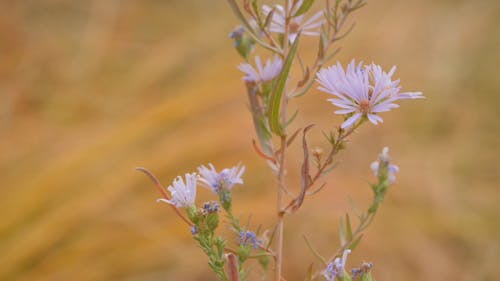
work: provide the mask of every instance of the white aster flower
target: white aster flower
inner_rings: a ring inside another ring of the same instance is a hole
[[[245,170],[245,166],[240,165],[240,164],[231,168],[226,168],[221,171],[222,172],[218,172],[210,162],[207,167],[203,165],[198,168],[199,173],[201,176],[200,181],[203,185],[211,190],[217,194],[223,190],[231,190],[235,184],[243,184],[242,176]]]
[[[158,199],[158,201],[165,202],[173,205],[178,208],[187,208],[191,207],[195,205],[196,194],[197,184],[197,175],[194,173],[190,174],[185,174],[185,183],[181,176],[179,176],[174,180],[172,185],[167,188],[171,194],[171,200],[163,199]]]
[[[282,59],[275,55],[272,61],[269,58],[263,66],[259,56],[255,56],[255,60],[256,68],[248,63],[242,63],[237,67],[245,74],[244,81],[257,83],[262,82],[262,83],[270,81],[276,77],[281,71],[283,62]]]
[[[298,34],[313,36],[317,36],[320,34],[319,29],[320,27],[325,21],[323,14],[323,11],[319,11],[310,18],[306,20],[303,15],[298,16],[290,18],[289,29],[289,34],[288,38],[290,43],[294,42]],[[284,7],[280,5],[275,5],[274,7],[275,11],[270,24],[269,31],[284,34],[285,32],[285,21],[286,15]],[[293,10],[288,14],[294,15],[301,6],[304,0],[299,0],[297,4],[295,5]],[[270,6],[264,5],[262,9],[266,17],[270,13],[272,9]],[[293,1],[289,0],[289,7],[291,7]]]
[[[376,124],[384,121],[378,114],[400,106],[394,102],[398,100],[424,98],[421,92],[410,92],[400,93],[399,80],[391,80],[396,68],[394,66],[388,73],[383,71],[380,66],[373,64],[363,66],[361,61],[357,66],[354,59],[353,59],[345,72],[340,63],[318,71],[317,80],[321,86],[317,88],[336,97],[327,100],[342,109],[335,111],[336,114],[350,114],[350,117],[340,126],[344,129],[351,126],[365,115],[371,123]]]

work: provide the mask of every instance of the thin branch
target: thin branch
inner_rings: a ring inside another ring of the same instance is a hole
[[[138,171],[142,172],[148,176],[153,182],[158,190],[161,194],[166,200],[170,200],[170,197],[166,192],[164,188],[160,182],[150,171],[145,168],[141,167],[134,168]],[[192,223],[182,214],[178,208],[171,204],[167,204],[175,211],[178,216],[190,226],[193,226],[193,223]]]

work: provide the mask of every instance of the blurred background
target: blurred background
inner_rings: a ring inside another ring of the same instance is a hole
[[[120,1],[93,1],[0,1],[0,280],[213,280],[204,256],[191,239],[188,228],[165,205],[154,202],[159,196],[151,182],[133,168],[140,165],[149,168],[168,186],[176,175],[192,171],[199,165],[211,162],[221,169],[243,161],[247,168],[244,187],[236,187],[234,197],[237,214],[252,214],[251,227],[273,228],[275,185],[273,175],[251,147],[253,129],[240,73],[235,66],[241,61],[227,35],[237,23],[225,1],[174,0]],[[372,197],[368,183],[375,180],[369,167],[383,146],[391,146],[391,154],[401,170],[375,222],[348,263],[351,268],[364,261],[373,261],[376,280],[498,280],[500,275],[500,193],[500,82],[498,68],[500,60],[500,2],[493,0],[469,0],[413,1],[375,0],[354,15],[355,29],[340,45],[344,47],[335,59],[345,64],[353,58],[376,62],[388,69],[396,63],[404,90],[422,90],[428,99],[401,103],[401,108],[383,115],[384,125],[365,125],[351,139],[350,148],[338,155],[339,166],[328,178],[328,186],[318,195],[310,198],[298,214],[286,221],[286,280],[301,280],[314,257],[307,249],[301,236],[305,234],[326,257],[338,248],[338,221],[348,207],[350,195],[362,209]],[[311,147],[324,145],[320,129],[328,130],[342,122],[324,95],[315,89],[290,105],[301,110],[293,128],[317,123],[310,140]],[[296,182],[301,153],[299,144],[294,144],[288,169],[292,185]],[[313,55],[316,40],[306,39],[301,53]],[[199,202],[213,198],[209,192],[201,189]]]

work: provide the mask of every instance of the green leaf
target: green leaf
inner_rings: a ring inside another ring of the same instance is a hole
[[[307,276],[305,280],[306,281],[312,281],[313,279],[313,264],[311,263],[308,268]]]
[[[342,248],[346,243],[346,236],[344,224],[343,218],[340,219],[339,228],[339,232],[340,244]]]
[[[256,15],[257,19],[260,19],[260,11],[259,6],[257,0],[253,0],[252,2],[252,6],[253,10]]]
[[[301,15],[307,12],[312,6],[314,2],[314,0],[305,0],[297,11],[294,15],[294,17],[300,16]]]
[[[294,120],[297,116],[299,112],[297,109],[290,119],[286,122],[285,127],[288,127]]]
[[[370,272],[366,272],[368,273],[363,273],[361,276],[360,280],[363,281],[373,281],[373,279]]]
[[[280,111],[282,103],[282,99],[287,79],[295,56],[298,46],[300,34],[299,34],[292,45],[283,65],[282,70],[280,74],[277,79],[272,92],[269,107],[269,117],[268,115],[271,131],[280,136],[284,135],[283,129],[280,123]]]
[[[346,212],[346,228],[347,240],[351,241],[353,236],[351,224],[350,222],[350,218],[348,214]]]

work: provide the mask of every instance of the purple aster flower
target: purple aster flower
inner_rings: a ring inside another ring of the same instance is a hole
[[[319,29],[320,27],[325,21],[323,14],[323,11],[319,11],[310,18],[305,21],[304,15],[297,16],[290,19],[289,28],[289,34],[288,38],[290,43],[294,42],[298,34],[300,33],[304,35],[314,36],[318,36],[320,34]],[[283,34],[285,33],[285,10],[283,6],[279,5],[274,5],[275,11],[271,21],[270,28],[269,26],[270,31]],[[302,5],[303,0],[299,0],[293,8],[293,10],[288,14],[294,15]],[[264,15],[267,16],[271,12],[272,8],[264,4],[263,8]],[[289,7],[292,7],[293,0],[289,0]]]
[[[379,177],[380,168],[383,164],[383,166],[387,166],[389,182],[392,183],[395,181],[396,177],[395,178],[395,173],[399,172],[399,167],[390,163],[391,159],[388,153],[389,149],[388,147],[384,147],[381,154],[379,156],[379,160],[372,163],[370,167],[374,172],[375,176]]]
[[[251,231],[242,231],[240,232],[239,243],[241,245],[250,245],[255,249],[257,249],[259,244],[259,242],[256,236],[255,232]]]
[[[219,173],[210,162],[208,165],[210,167],[203,166],[203,165],[198,168],[199,174],[201,175],[200,182],[205,186],[210,189],[217,194],[223,190],[231,190],[234,185],[239,184],[243,184],[242,176],[245,170],[245,166],[240,165],[240,164],[229,169],[229,168],[224,169]]]
[[[342,109],[335,111],[336,114],[349,114],[349,118],[340,126],[344,129],[350,127],[363,117],[367,117],[371,123],[376,124],[384,121],[378,114],[400,106],[393,102],[404,99],[413,99],[424,98],[421,92],[410,92],[400,93],[399,80],[391,80],[396,68],[394,66],[388,73],[383,71],[380,66],[374,64],[363,66],[361,61],[357,66],[354,59],[353,59],[345,72],[340,63],[318,71],[317,80],[321,86],[317,88],[336,97],[327,100]]]
[[[276,77],[280,72],[282,68],[283,61],[276,54],[272,60],[268,59],[263,66],[259,56],[255,56],[256,69],[248,63],[242,63],[237,67],[245,74],[244,81],[257,83],[262,82],[262,83],[270,81]]]
[[[343,253],[342,258],[336,258],[333,262],[329,263],[323,274],[327,281],[334,281],[337,276],[341,278],[344,276],[345,267],[347,259],[348,254],[350,254],[352,250],[346,249]]]
[[[172,185],[168,187],[172,197],[170,200],[162,199],[158,199],[158,201],[165,202],[173,205],[178,208],[187,208],[191,207],[195,205],[196,192],[197,184],[197,175],[194,173],[190,174],[186,174],[185,177],[186,181],[184,182],[183,178],[179,176],[174,180]]]

